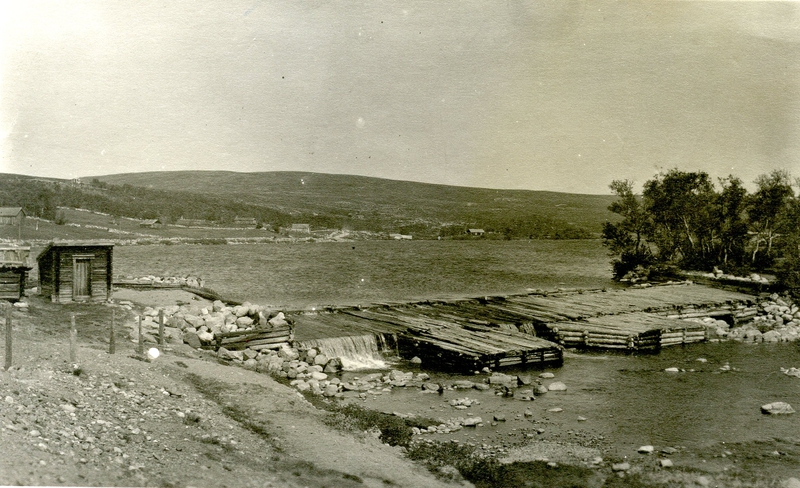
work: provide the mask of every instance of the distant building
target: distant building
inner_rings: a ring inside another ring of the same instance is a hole
[[[24,287],[26,280],[26,274],[31,268],[28,264],[28,260],[30,251],[30,247],[9,246],[5,245],[0,247],[0,300],[19,301],[24,295]]]
[[[485,233],[484,229],[468,229],[467,232],[469,235],[476,236],[483,236]]]
[[[200,219],[187,219],[181,218],[176,221],[176,225],[187,227],[206,227],[214,225],[211,221]]]
[[[14,226],[19,225],[23,222],[26,215],[24,210],[20,207],[0,207],[0,225],[7,225]]]
[[[52,242],[38,255],[40,293],[54,302],[61,303],[77,301],[107,301],[111,296],[113,243],[105,241],[64,241],[62,242]]]
[[[239,226],[248,227],[255,227],[259,224],[255,218],[247,217],[240,217],[236,216],[234,220],[235,225]]]
[[[291,228],[291,232],[298,233],[303,233],[310,234],[311,230],[310,228],[310,224],[292,224]]]
[[[158,219],[147,219],[149,220],[144,220],[139,223],[140,227],[151,228],[158,228],[162,227],[162,222]]]

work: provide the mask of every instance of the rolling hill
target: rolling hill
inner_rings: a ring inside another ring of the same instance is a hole
[[[469,188],[356,176],[293,172],[241,173],[221,171],[185,171],[117,174],[74,181],[6,174],[0,175],[0,206],[22,206],[30,216],[38,216],[52,221],[83,222],[88,229],[108,226],[108,221],[125,222],[116,218],[149,219],[159,218],[166,223],[173,223],[182,218],[207,220],[230,227],[236,216],[252,218],[275,229],[295,223],[308,223],[315,229],[345,229],[382,233],[413,234],[414,238],[465,237],[467,228],[481,228],[487,231],[486,238],[577,238],[598,237],[603,222],[616,217],[606,209],[615,197],[608,195],[588,195],[547,192]],[[58,207],[87,209],[110,216],[102,222],[90,222],[86,213],[70,213]],[[181,230],[171,226],[158,231],[147,232],[168,237]]]
[[[185,192],[268,208],[294,217],[311,216],[324,216],[354,227],[364,227],[373,230],[421,231],[425,228],[452,226],[458,229],[475,226],[499,233],[523,227],[534,232],[536,237],[567,237],[570,230],[575,234],[599,234],[603,221],[614,218],[607,208],[614,198],[610,195],[590,195],[537,191],[484,189],[391,180],[371,177],[297,172],[242,173],[222,171],[181,171],[119,174],[97,177],[99,181],[114,185],[128,185],[156,190]],[[512,237],[527,237],[526,232],[518,232]]]

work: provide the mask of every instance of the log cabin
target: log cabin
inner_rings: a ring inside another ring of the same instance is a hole
[[[113,243],[105,241],[66,241],[62,242],[51,242],[38,256],[40,294],[51,298],[52,302],[61,303],[80,301],[108,301],[111,297],[112,274],[113,268]]]
[[[28,264],[28,259],[30,251],[30,247],[10,246],[0,246],[0,300],[7,300],[13,302],[21,300],[24,295],[26,275],[31,268]]]

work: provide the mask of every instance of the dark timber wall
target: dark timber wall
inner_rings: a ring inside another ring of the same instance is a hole
[[[105,301],[110,298],[113,269],[113,243],[96,242],[86,242],[52,243],[38,256],[40,289],[43,296],[49,296],[53,302],[63,303],[75,301]]]

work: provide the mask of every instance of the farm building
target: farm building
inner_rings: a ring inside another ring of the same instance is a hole
[[[291,231],[291,232],[302,233],[309,233],[311,232],[309,224],[292,224]]]
[[[476,236],[483,236],[485,233],[484,229],[468,229],[467,232],[469,235]]]
[[[0,246],[0,299],[4,300],[15,301],[19,300],[23,297],[27,271],[31,269],[28,263],[28,259],[30,251],[30,247],[6,246]]]
[[[189,227],[208,227],[214,225],[214,223],[208,220],[198,219],[187,219],[181,218],[177,220],[176,225],[180,226]]]
[[[162,222],[158,219],[147,219],[149,220],[144,220],[139,223],[140,227],[149,228],[158,228],[162,227]]]
[[[257,227],[257,219],[250,217],[240,217],[236,216],[234,220],[235,225],[239,226],[250,227]]]
[[[113,243],[105,241],[72,241],[68,242],[51,242],[38,256],[40,294],[49,296],[53,302],[62,303],[76,301],[107,301],[111,296]]]
[[[0,207],[0,225],[6,225],[15,226],[20,225],[26,216],[24,210],[20,207]]]

